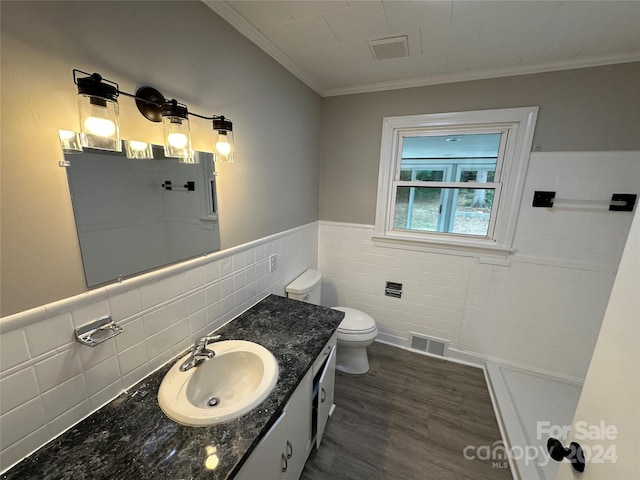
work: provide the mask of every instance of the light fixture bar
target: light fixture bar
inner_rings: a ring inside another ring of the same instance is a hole
[[[139,88],[133,97],[140,112],[147,119],[154,122],[162,122],[162,106],[166,101],[165,97],[157,90],[154,87],[144,86]]]
[[[185,163],[198,163],[191,148],[189,116],[213,121],[214,138],[213,143],[216,162],[233,163],[234,146],[232,122],[222,115],[204,116],[193,112],[189,112],[187,106],[174,99],[168,100],[155,88],[148,86],[139,87],[135,95],[121,90],[117,83],[107,80],[97,73],[90,74],[74,68],[73,73],[74,82],[78,87],[78,98],[83,146],[108,150],[121,151],[117,96],[123,95],[134,99],[138,109],[143,116],[153,122],[162,122],[165,141],[165,156],[178,158]],[[87,77],[77,77],[82,73]]]

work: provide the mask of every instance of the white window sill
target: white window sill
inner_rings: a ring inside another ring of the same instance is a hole
[[[497,244],[489,240],[476,239],[450,238],[440,240],[431,238],[417,238],[413,236],[396,235],[374,235],[372,238],[375,246],[382,247],[455,255],[479,257],[496,257],[491,261],[486,262],[491,263],[502,264],[502,262],[508,262],[508,256],[516,251],[514,248]]]

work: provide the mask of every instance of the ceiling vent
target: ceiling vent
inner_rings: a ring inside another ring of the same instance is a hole
[[[403,57],[409,55],[408,46],[408,38],[405,34],[401,36],[393,37],[368,41],[374,59],[379,60],[383,60]]]

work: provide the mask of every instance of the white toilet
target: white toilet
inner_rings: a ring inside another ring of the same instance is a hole
[[[345,307],[331,307],[345,313],[345,317],[339,326],[337,332],[337,349],[336,368],[343,372],[353,374],[365,374],[369,369],[366,347],[373,342],[378,333],[377,327],[374,319],[365,313],[356,309]],[[313,269],[308,269],[285,288],[289,298],[313,304],[320,305],[321,295],[321,273]]]

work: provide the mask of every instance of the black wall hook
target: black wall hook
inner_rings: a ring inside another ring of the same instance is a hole
[[[585,461],[584,452],[580,444],[571,441],[569,448],[565,448],[559,440],[555,438],[549,438],[547,442],[547,449],[551,457],[555,460],[561,462],[565,457],[570,461],[575,471],[583,472],[585,468]]]

